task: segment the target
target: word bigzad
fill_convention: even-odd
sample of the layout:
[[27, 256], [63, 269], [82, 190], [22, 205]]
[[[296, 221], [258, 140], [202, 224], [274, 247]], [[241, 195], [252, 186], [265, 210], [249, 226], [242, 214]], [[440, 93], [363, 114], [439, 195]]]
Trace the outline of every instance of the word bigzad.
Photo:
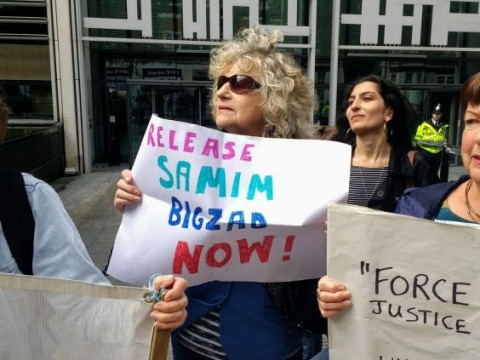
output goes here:
[[[190, 223], [194, 229], [201, 230], [205, 224], [205, 230], [226, 230], [221, 228], [223, 217], [223, 209], [217, 208], [209, 208], [206, 213], [209, 215], [210, 219], [206, 218], [202, 207], [195, 207], [192, 212], [190, 204], [187, 200], [183, 205], [180, 200], [175, 197], [172, 197], [171, 202], [171, 208], [168, 219], [169, 226], [177, 226], [181, 224], [181, 227], [187, 229]], [[238, 211], [232, 211], [228, 219], [226, 231], [232, 231], [234, 224], [240, 229], [246, 228], [245, 213], [242, 209]], [[253, 229], [263, 228], [267, 226], [266, 218], [260, 212], [251, 212], [250, 227]]]

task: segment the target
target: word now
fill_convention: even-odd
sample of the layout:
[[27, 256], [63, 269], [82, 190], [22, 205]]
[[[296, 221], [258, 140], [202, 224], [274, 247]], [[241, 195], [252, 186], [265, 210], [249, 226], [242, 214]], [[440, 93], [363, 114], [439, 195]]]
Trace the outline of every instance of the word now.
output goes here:
[[[168, 219], [169, 226], [176, 226], [180, 225], [183, 228], [189, 228], [190, 224], [195, 230], [200, 230], [203, 228], [207, 230], [224, 230], [218, 222], [224, 222], [224, 213], [223, 209], [217, 208], [209, 208], [204, 214], [204, 210], [200, 207], [196, 207], [192, 210], [188, 201], [182, 204], [182, 202], [175, 197], [171, 197], [171, 208]], [[231, 231], [235, 225], [239, 229], [244, 229], [246, 225], [245, 213], [242, 209], [238, 211], [232, 211], [228, 217], [226, 231]], [[266, 227], [268, 225], [264, 216], [258, 212], [251, 212], [249, 222], [251, 228], [257, 229]], [[207, 214], [210, 219], [207, 221]]]
[[[198, 273], [200, 261], [204, 258], [204, 262], [208, 267], [215, 268], [221, 268], [225, 266], [232, 260], [233, 254], [232, 244], [224, 242], [216, 243], [205, 250], [205, 245], [195, 245], [191, 250], [187, 241], [179, 241], [176, 247], [173, 264], [173, 273], [178, 274], [182, 274], [183, 266], [191, 274]], [[247, 239], [242, 239], [236, 240], [236, 245], [238, 252], [238, 262], [241, 264], [249, 264], [252, 260], [252, 256], [255, 252], [260, 263], [265, 263], [269, 261], [272, 244], [275, 238], [273, 235], [266, 235], [260, 243], [260, 241], [249, 244]], [[291, 251], [293, 246], [295, 236], [291, 235], [286, 238], [285, 251]], [[289, 256], [283, 256], [282, 261], [289, 261]]]
[[220, 141], [214, 138], [209, 138], [198, 140], [196, 132], [178, 132], [175, 130], [167, 130], [160, 126], [150, 124], [147, 137], [147, 145], [153, 147], [167, 148], [173, 151], [180, 151], [186, 153], [192, 153], [196, 152], [204, 156], [217, 159], [230, 160], [237, 158], [241, 161], [251, 162], [252, 158], [251, 149], [255, 146], [253, 143], [239, 144], [233, 141]]
[[[227, 178], [227, 171], [221, 167], [215, 169], [210, 166], [202, 166], [198, 172], [193, 174], [191, 162], [183, 161], [178, 161], [173, 172], [167, 167], [168, 163], [168, 158], [162, 154], [157, 160], [158, 167], [163, 171], [162, 177], [160, 177], [159, 182], [162, 187], [166, 189], [170, 189], [174, 187], [179, 190], [190, 191], [192, 177], [195, 184], [195, 194], [205, 194], [207, 187], [217, 189], [217, 196], [223, 198], [228, 196], [232, 198], [239, 198], [241, 189], [246, 190], [246, 194], [243, 194], [247, 200], [254, 200], [257, 192], [263, 193], [264, 191], [267, 200], [273, 200], [273, 179], [271, 175], [264, 176], [263, 178], [258, 174], [251, 174], [242, 177], [242, 173], [236, 172]], [[227, 195], [227, 186], [230, 192]]]

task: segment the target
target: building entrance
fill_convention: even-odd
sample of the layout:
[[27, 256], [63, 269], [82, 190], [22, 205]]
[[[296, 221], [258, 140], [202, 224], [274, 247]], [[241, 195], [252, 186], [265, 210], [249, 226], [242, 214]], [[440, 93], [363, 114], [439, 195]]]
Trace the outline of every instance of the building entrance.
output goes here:
[[127, 81], [128, 95], [128, 123], [129, 141], [128, 148], [130, 166], [133, 164], [152, 113], [162, 118], [179, 121], [210, 127], [214, 127], [214, 123], [209, 104], [211, 92], [210, 87], [212, 82], [200, 81], [183, 82], [181, 81]]

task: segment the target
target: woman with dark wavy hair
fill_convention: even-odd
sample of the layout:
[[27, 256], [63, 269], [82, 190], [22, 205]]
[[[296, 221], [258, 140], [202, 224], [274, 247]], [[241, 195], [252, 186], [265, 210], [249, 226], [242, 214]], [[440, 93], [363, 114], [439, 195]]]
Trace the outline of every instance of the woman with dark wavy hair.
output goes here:
[[412, 136], [412, 125], [416, 118], [415, 113], [410, 103], [393, 84], [376, 75], [369, 75], [355, 81], [347, 88], [336, 126], [338, 132], [334, 140], [345, 142], [352, 145], [352, 162], [350, 180], [349, 203], [391, 212], [395, 210], [396, 202], [406, 188], [414, 186], [420, 187], [439, 182], [438, 176], [432, 173], [428, 164], [420, 155], [413, 151]]

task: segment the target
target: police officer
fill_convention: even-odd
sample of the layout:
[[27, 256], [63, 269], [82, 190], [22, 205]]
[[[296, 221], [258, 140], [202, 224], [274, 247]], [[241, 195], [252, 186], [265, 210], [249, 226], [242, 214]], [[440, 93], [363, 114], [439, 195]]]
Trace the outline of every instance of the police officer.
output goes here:
[[430, 119], [424, 121], [418, 126], [415, 137], [415, 141], [418, 149], [429, 163], [433, 171], [438, 172], [444, 153], [444, 145], [447, 139], [447, 129], [449, 125], [443, 122], [442, 123], [443, 111], [442, 105], [439, 102], [432, 111]]

